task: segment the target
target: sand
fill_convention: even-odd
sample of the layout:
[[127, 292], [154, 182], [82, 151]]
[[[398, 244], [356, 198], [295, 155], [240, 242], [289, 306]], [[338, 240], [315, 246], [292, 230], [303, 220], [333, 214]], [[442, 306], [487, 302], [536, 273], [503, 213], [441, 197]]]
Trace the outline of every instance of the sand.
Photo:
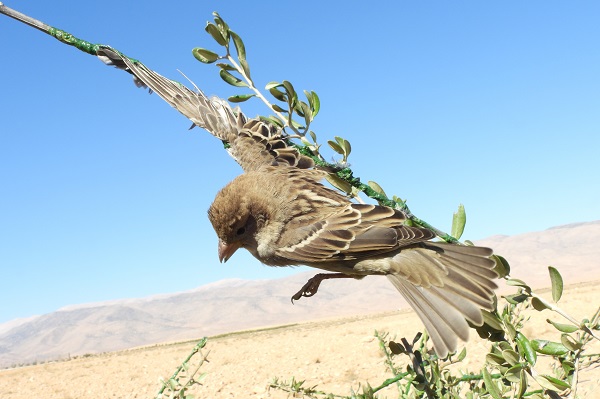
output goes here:
[[[411, 339], [422, 325], [413, 312], [389, 312], [367, 316], [333, 319], [236, 333], [210, 338], [207, 345], [209, 362], [200, 369], [207, 374], [200, 387], [196, 387], [193, 392], [199, 398], [288, 398], [288, 393], [269, 388], [269, 383], [276, 377], [287, 380], [294, 378], [306, 381], [305, 386], [317, 386], [327, 392], [346, 395], [366, 382], [376, 386], [391, 376], [384, 363], [385, 358], [374, 335], [375, 330]], [[159, 388], [158, 377], [169, 377], [194, 346], [195, 341], [140, 348], [12, 369], [0, 370], [0, 397], [4, 399], [39, 398], [43, 399], [120, 398], [153, 398]], [[559, 306], [578, 319], [591, 317], [600, 304], [600, 293], [597, 289], [597, 282], [568, 286]], [[560, 316], [545, 311], [531, 313], [534, 319], [523, 331], [531, 338], [545, 338], [559, 339], [545, 320], [549, 318], [560, 321]], [[578, 394], [583, 398], [600, 398], [600, 368], [581, 372]], [[468, 343], [469, 357], [461, 367], [477, 370], [489, 345], [474, 333]], [[380, 392], [380, 397], [398, 397], [392, 386]], [[600, 353], [600, 345], [595, 342], [593, 350]], [[550, 298], [547, 291], [544, 296]]]

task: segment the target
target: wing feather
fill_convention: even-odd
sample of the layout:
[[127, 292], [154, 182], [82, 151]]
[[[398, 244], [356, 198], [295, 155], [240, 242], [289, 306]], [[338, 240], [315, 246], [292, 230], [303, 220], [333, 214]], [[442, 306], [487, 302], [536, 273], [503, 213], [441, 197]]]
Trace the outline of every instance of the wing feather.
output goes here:
[[211, 134], [229, 145], [228, 151], [246, 172], [260, 169], [268, 165], [287, 165], [299, 168], [311, 168], [315, 165], [312, 159], [299, 153], [294, 147], [288, 145], [282, 130], [267, 122], [257, 119], [249, 119], [237, 108], [233, 109], [225, 100], [215, 97], [209, 98], [198, 88], [194, 91], [179, 83], [166, 78], [137, 61], [131, 59], [108, 46], [101, 46], [97, 53], [99, 58], [106, 63], [127, 71], [133, 75], [136, 86], [148, 88], [189, 119], [197, 126], [205, 129]]

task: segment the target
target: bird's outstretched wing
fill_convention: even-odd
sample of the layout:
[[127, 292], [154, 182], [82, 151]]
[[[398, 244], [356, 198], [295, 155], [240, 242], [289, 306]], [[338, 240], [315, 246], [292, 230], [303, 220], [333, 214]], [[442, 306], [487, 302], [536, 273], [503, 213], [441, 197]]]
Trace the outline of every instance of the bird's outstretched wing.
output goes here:
[[267, 122], [257, 119], [249, 119], [237, 108], [233, 109], [225, 100], [215, 97], [208, 98], [200, 89], [192, 90], [181, 84], [164, 77], [137, 61], [131, 59], [108, 46], [101, 46], [97, 53], [98, 57], [106, 64], [125, 70], [133, 75], [136, 86], [148, 88], [193, 122], [194, 126], [205, 128], [210, 134], [228, 144], [228, 151], [246, 172], [260, 169], [266, 165], [286, 165], [302, 168], [311, 168], [314, 164], [312, 159], [299, 153], [294, 147], [288, 145], [286, 138], [281, 129]]

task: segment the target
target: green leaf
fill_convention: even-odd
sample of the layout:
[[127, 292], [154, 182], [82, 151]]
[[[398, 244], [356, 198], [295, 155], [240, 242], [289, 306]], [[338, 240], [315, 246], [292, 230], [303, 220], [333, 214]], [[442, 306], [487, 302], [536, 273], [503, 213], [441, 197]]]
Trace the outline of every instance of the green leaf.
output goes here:
[[521, 370], [519, 377], [519, 387], [517, 393], [517, 398], [522, 398], [526, 392], [528, 387], [527, 380], [527, 375], [524, 370]]
[[502, 355], [507, 362], [511, 365], [514, 365], [520, 362], [520, 357], [518, 353], [513, 350], [503, 350]]
[[376, 192], [382, 195], [387, 197], [387, 196], [381, 186], [377, 183], [373, 181], [368, 181], [368, 186], [370, 187]]
[[561, 334], [561, 342], [568, 350], [572, 351], [576, 351], [582, 348], [582, 344], [581, 342], [577, 342], [571, 337], [568, 334], [565, 333]]
[[532, 366], [534, 366], [537, 360], [537, 355], [535, 351], [532, 346], [531, 342], [521, 333], [517, 333], [516, 338], [517, 346], [520, 350], [521, 354], [528, 362]]
[[232, 75], [232, 74], [225, 70], [221, 70], [220, 73], [221, 78], [227, 83], [233, 86], [238, 87], [248, 87], [248, 85], [243, 81], [239, 78]]
[[390, 351], [394, 354], [400, 354], [406, 352], [406, 351], [403, 345], [399, 343], [392, 341], [389, 342], [389, 347]]
[[288, 111], [282, 108], [276, 104], [272, 104], [271, 107], [274, 111], [281, 112], [288, 112]]
[[271, 81], [265, 85], [265, 89], [267, 90], [271, 90], [273, 88], [280, 87], [283, 85], [280, 83], [275, 81]]
[[197, 47], [192, 50], [193, 56], [199, 61], [203, 63], [209, 64], [214, 62], [219, 58], [218, 54], [206, 49]]
[[461, 362], [465, 359], [467, 354], [467, 350], [466, 347], [463, 347], [463, 348], [459, 354], [456, 359], [457, 362]]
[[344, 150], [335, 142], [330, 140], [327, 142], [329, 145], [336, 153], [344, 155]]
[[486, 324], [493, 328], [495, 330], [499, 331], [503, 331], [503, 327], [498, 317], [490, 312], [485, 310], [481, 310], [481, 311], [485, 325]]
[[229, 31], [229, 27], [227, 23], [221, 18], [218, 12], [212, 12], [214, 19], [218, 26], [220, 30], [224, 31], [222, 32], [227, 32]]
[[255, 96], [255, 94], [243, 94], [239, 95], [229, 96], [228, 101], [235, 103], [239, 103], [244, 102], [251, 98]]
[[274, 97], [278, 100], [283, 102], [287, 102], [287, 95], [283, 92], [277, 89], [277, 87], [273, 87], [269, 89], [268, 89], [271, 94]]
[[288, 98], [291, 103], [292, 108], [295, 107], [298, 97], [296, 92], [291, 82], [284, 80], [282, 83], [285, 90], [288, 96]]
[[229, 34], [230, 34], [235, 46], [239, 61], [240, 60], [241, 61], [246, 59], [246, 52], [244, 44], [240, 36], [234, 32], [230, 30], [229, 29]]
[[326, 178], [327, 181], [335, 187], [344, 192], [348, 194], [352, 192], [352, 185], [346, 181], [335, 175], [329, 174]]
[[545, 320], [550, 324], [552, 324], [557, 330], [562, 332], [565, 333], [572, 333], [580, 329], [578, 328], [580, 327], [569, 324], [564, 324], [555, 322], [549, 319]]
[[491, 259], [495, 260], [496, 264], [493, 270], [497, 273], [499, 278], [503, 278], [509, 275], [510, 273], [510, 266], [508, 262], [507, 262], [505, 258], [499, 255], [492, 255]]
[[267, 116], [269, 117], [260, 116], [259, 119], [265, 122], [273, 124], [276, 126], [280, 127], [284, 127], [285, 124], [284, 123], [282, 120], [275, 116]]
[[570, 388], [569, 384], [563, 381], [557, 379], [553, 377], [546, 375], [538, 375], [533, 378], [544, 388], [553, 391], [562, 391], [565, 389]]
[[311, 106], [313, 114], [313, 118], [319, 113], [320, 109], [320, 100], [316, 92], [312, 91], [311, 90], [312, 98], [312, 102]]
[[522, 280], [514, 278], [512, 278], [506, 280], [506, 284], [512, 286], [516, 286], [521, 287], [528, 293], [532, 292], [531, 291], [531, 289], [529, 285]]
[[466, 222], [466, 214], [465, 209], [463, 204], [460, 204], [457, 211], [453, 215], [453, 219], [452, 223], [451, 234], [454, 238], [459, 239], [463, 234]]
[[521, 293], [517, 294], [508, 295], [504, 297], [507, 301], [508, 302], [514, 305], [523, 302], [529, 298], [529, 296], [525, 294]]
[[504, 377], [509, 381], [514, 383], [518, 383], [520, 380], [520, 372], [523, 371], [523, 365], [521, 364], [515, 364], [504, 372]]
[[237, 71], [237, 69], [231, 65], [226, 63], [218, 63], [215, 65], [221, 69], [229, 71]]
[[218, 29], [227, 42], [227, 48], [229, 45], [230, 35], [230, 31], [229, 27], [217, 12], [213, 12], [214, 20], [216, 24]]
[[483, 368], [482, 370], [482, 374], [486, 388], [490, 395], [495, 399], [502, 399], [502, 396], [500, 391], [498, 387], [492, 378], [487, 368]]
[[538, 311], [542, 311], [547, 309], [551, 309], [551, 305], [547, 302], [541, 298], [537, 297], [533, 297], [531, 302], [534, 308]]
[[345, 161], [350, 154], [352, 149], [351, 146], [350, 142], [347, 140], [336, 136], [335, 138], [342, 147], [344, 149]]
[[495, 353], [488, 353], [486, 356], [486, 361], [490, 364], [494, 365], [499, 366], [503, 365], [507, 363], [503, 356], [499, 354]]
[[243, 70], [245, 76], [250, 80], [251, 76], [250, 74], [250, 70], [248, 62], [244, 59], [242, 60], [240, 60], [240, 64]]
[[552, 295], [554, 302], [558, 302], [562, 296], [563, 288], [563, 280], [560, 274], [556, 268], [549, 266], [548, 268], [550, 276], [552, 287]]
[[535, 339], [531, 341], [531, 343], [533, 348], [539, 353], [547, 355], [556, 356], [560, 356], [564, 355], [570, 351], [564, 346], [560, 343], [550, 341], [546, 340], [541, 340]]
[[228, 39], [224, 36], [219, 28], [215, 25], [209, 22], [206, 27], [205, 29], [213, 38], [219, 45], [226, 47], [228, 47]]

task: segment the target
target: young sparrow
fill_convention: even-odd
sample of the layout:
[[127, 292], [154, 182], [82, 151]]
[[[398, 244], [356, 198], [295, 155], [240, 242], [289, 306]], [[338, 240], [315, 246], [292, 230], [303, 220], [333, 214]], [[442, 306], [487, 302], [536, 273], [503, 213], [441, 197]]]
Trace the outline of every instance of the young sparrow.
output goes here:
[[458, 339], [467, 340], [469, 332], [469, 324], [483, 325], [481, 309], [492, 310], [496, 273], [492, 270], [495, 263], [490, 257], [493, 251], [489, 248], [434, 242], [435, 234], [429, 229], [404, 225], [406, 217], [402, 212], [383, 206], [351, 203], [345, 196], [319, 183], [325, 172], [280, 165], [263, 167], [240, 175], [218, 193], [208, 212], [209, 218], [219, 238], [218, 253], [220, 261], [227, 261], [238, 248], [245, 248], [259, 261], [270, 266], [305, 265], [336, 273], [330, 274], [316, 274], [291, 300], [314, 295], [322, 280], [332, 278], [362, 278], [367, 275], [385, 275], [414, 309], [423, 322], [433, 342], [436, 353], [442, 358], [456, 350]]

